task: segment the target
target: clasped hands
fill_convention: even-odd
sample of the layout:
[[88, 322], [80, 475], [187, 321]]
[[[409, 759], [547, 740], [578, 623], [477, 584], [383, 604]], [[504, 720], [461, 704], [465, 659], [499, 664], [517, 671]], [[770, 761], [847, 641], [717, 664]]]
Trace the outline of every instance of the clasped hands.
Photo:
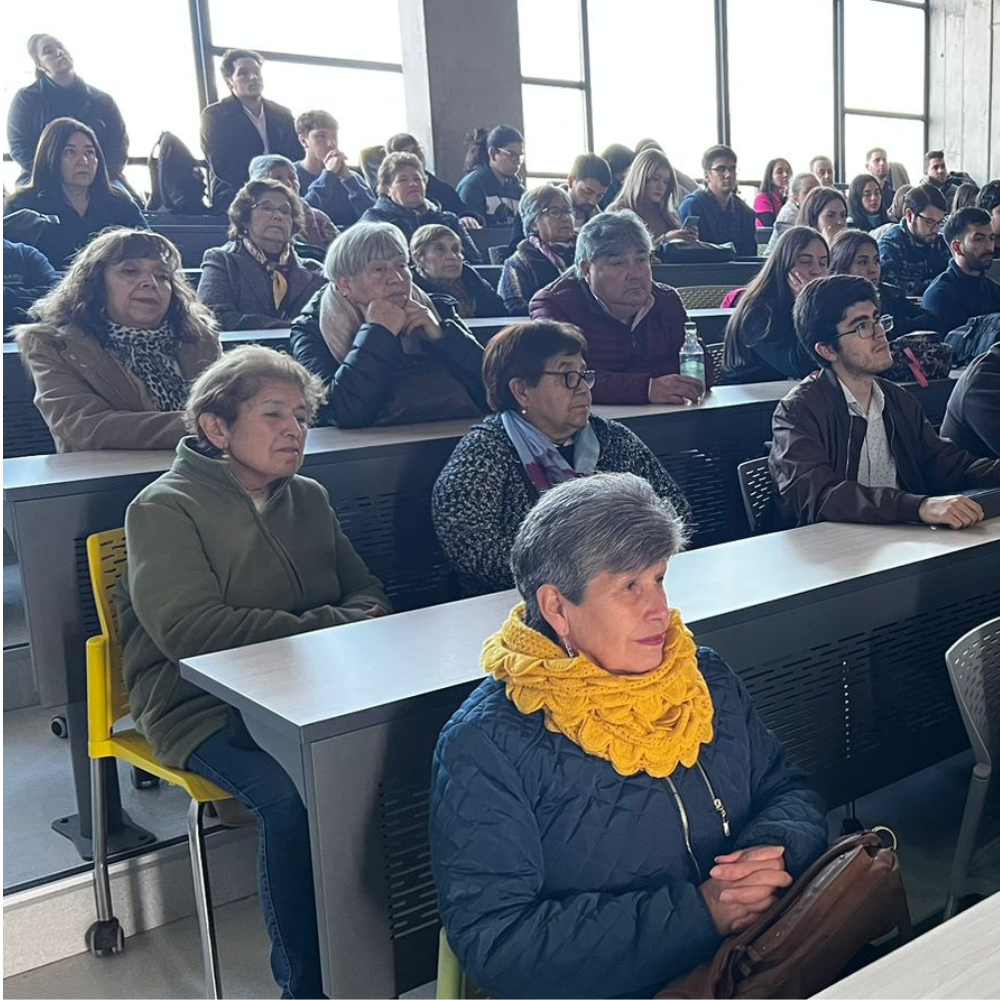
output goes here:
[[724, 937], [741, 932], [776, 901], [778, 890], [787, 888], [794, 881], [784, 866], [784, 846], [768, 845], [747, 848], [714, 858], [716, 863], [709, 873], [709, 878], [698, 887], [720, 935]]
[[386, 299], [376, 299], [369, 303], [365, 309], [365, 317], [367, 322], [381, 325], [390, 331], [396, 337], [406, 333], [418, 333], [422, 339], [433, 342], [441, 340], [444, 335], [440, 325], [430, 309], [411, 298], [401, 307]]

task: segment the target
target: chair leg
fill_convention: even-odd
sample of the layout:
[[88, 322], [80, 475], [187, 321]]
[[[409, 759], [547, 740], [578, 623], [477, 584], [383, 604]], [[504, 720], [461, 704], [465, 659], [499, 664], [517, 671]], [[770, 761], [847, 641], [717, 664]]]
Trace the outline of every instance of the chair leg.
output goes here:
[[205, 849], [203, 819], [205, 804], [192, 799], [188, 814], [188, 833], [195, 898], [202, 948], [207, 997], [215, 1000], [222, 997], [221, 983], [216, 944], [214, 917], [212, 906], [206, 850]]
[[95, 957], [102, 957], [120, 952], [124, 947], [124, 936], [120, 923], [114, 915], [110, 887], [107, 854], [107, 813], [105, 767], [108, 761], [102, 758], [92, 758], [90, 762], [91, 782], [92, 844], [94, 870], [94, 885], [97, 920], [86, 930], [85, 939], [88, 948]]
[[965, 893], [964, 884], [968, 876], [970, 864], [974, 853], [980, 824], [987, 798], [990, 782], [990, 771], [981, 764], [974, 766], [955, 850], [949, 884], [949, 891], [942, 919], [947, 920], [954, 916], [961, 898]]

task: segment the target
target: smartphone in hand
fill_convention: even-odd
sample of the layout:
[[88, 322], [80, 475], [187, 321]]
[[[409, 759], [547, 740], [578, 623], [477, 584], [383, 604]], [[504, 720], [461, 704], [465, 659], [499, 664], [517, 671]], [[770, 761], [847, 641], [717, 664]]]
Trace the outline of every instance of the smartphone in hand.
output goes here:
[[691, 215], [685, 220], [684, 227], [688, 230], [697, 233], [699, 228], [700, 217], [696, 215]]

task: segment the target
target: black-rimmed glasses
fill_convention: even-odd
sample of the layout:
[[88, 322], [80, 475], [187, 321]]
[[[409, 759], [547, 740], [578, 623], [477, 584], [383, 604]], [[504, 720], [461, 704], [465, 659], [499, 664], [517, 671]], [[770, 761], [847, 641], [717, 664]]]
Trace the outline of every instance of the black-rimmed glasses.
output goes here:
[[596, 371], [592, 370], [585, 370], [583, 371], [543, 371], [539, 374], [546, 375], [562, 376], [568, 390], [575, 391], [583, 382], [587, 387], [592, 389], [596, 382]]
[[836, 335], [838, 338], [851, 335], [856, 335], [862, 340], [873, 339], [876, 326], [881, 326], [886, 336], [893, 329], [894, 321], [892, 316], [888, 314], [884, 314], [877, 319], [866, 319], [861, 321], [852, 329], [844, 333]]

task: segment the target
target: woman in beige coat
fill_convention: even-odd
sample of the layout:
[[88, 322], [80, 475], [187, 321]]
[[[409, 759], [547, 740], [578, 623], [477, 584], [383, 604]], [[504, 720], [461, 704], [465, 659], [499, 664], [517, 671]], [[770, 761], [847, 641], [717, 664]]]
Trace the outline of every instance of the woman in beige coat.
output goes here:
[[215, 323], [209, 310], [198, 303], [180, 268], [180, 253], [167, 238], [147, 231], [120, 229], [99, 234], [80, 254], [62, 282], [30, 310], [37, 323], [16, 328], [21, 355], [35, 384], [35, 403], [49, 427], [59, 452], [112, 449], [173, 449], [184, 434], [183, 415], [190, 384], [221, 353]]

